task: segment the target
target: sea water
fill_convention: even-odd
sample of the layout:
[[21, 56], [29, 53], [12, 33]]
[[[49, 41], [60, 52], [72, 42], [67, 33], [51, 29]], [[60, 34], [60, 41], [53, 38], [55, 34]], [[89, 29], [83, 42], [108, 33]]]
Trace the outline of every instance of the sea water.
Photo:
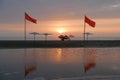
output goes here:
[[112, 48], [37, 48], [9, 49], [0, 49], [0, 80], [120, 80], [120, 47], [114, 47]]

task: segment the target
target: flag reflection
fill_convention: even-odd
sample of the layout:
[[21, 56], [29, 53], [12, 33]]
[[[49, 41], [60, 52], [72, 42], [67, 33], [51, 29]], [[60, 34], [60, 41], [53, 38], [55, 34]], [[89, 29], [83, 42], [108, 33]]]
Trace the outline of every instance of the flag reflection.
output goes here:
[[83, 55], [84, 63], [84, 71], [86, 72], [90, 70], [96, 66], [96, 49], [89, 48], [85, 48], [84, 51], [84, 55], [83, 53], [84, 57]]
[[[24, 49], [25, 59], [25, 72], [24, 70], [25, 75], [24, 76], [26, 77], [31, 73], [37, 69], [36, 56], [35, 49], [32, 50], [34, 51], [27, 51], [27, 49]], [[33, 53], [34, 53], [34, 54], [33, 55]]]

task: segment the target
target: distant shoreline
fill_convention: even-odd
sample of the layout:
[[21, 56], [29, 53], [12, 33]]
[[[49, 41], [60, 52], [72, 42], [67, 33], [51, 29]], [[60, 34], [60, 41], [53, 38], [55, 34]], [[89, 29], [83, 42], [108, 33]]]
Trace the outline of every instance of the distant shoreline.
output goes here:
[[0, 48], [77, 48], [81, 47], [79, 48], [86, 47], [99, 47], [97, 48], [106, 47], [120, 47], [120, 40], [92, 40], [86, 41], [78, 40], [64, 41], [54, 41], [56, 40], [52, 41], [40, 41], [36, 40], [38, 41], [26, 40], [28, 41], [20, 40], [2, 40], [4, 41], [0, 41]]

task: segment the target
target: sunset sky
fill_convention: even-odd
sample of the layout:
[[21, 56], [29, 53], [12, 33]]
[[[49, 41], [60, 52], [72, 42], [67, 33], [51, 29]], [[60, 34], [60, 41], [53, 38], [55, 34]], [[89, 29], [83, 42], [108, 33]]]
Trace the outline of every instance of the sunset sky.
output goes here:
[[[74, 40], [78, 39], [82, 40], [83, 38], [84, 17], [84, 15], [88, 16], [88, 17], [96, 22], [96, 26], [97, 27], [93, 28], [86, 24], [86, 32], [90, 32], [94, 34], [89, 36], [91, 37], [88, 39], [119, 39], [120, 41], [120, 0], [0, 0], [0, 40], [6, 40], [4, 39], [11, 40], [15, 40], [24, 39], [24, 12], [26, 12], [32, 17], [37, 19], [37, 24], [32, 23], [28, 21], [27, 22], [27, 39], [31, 39], [33, 38], [32, 35], [29, 35], [30, 32], [49, 33], [54, 34], [48, 37], [51, 40], [58, 39], [58, 37], [56, 36], [60, 35], [60, 33], [57, 32], [61, 30], [66, 31], [62, 33], [63, 34], [71, 35], [71, 34], [75, 36]], [[44, 39], [44, 36], [40, 35], [42, 36], [38, 36], [39, 41]]]

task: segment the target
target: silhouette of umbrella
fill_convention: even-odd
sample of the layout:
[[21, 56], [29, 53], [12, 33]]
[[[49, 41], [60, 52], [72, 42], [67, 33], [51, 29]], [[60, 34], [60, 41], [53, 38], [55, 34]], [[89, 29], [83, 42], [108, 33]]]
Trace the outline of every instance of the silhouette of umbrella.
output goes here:
[[47, 38], [49, 35], [53, 35], [50, 33], [44, 33], [39, 35], [44, 35], [45, 36], [45, 40], [47, 40]]
[[89, 36], [89, 35], [93, 35], [93, 33], [87, 32], [83, 34], [87, 35], [86, 36], [87, 41]]
[[36, 35], [41, 35], [39, 33], [35, 32], [30, 32], [32, 33], [28, 33], [34, 36], [34, 41], [36, 37]]

